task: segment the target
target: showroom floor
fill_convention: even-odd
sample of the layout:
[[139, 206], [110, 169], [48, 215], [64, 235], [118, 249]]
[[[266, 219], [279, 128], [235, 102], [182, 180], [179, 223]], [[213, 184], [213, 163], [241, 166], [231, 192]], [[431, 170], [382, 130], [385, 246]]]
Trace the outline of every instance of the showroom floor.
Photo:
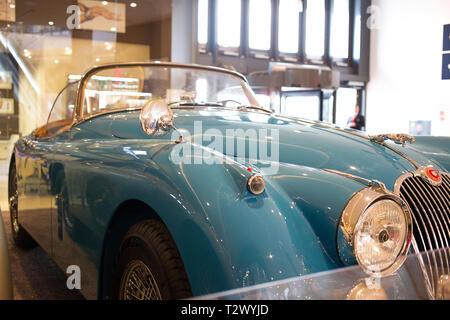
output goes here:
[[77, 292], [71, 292], [66, 287], [66, 276], [40, 247], [27, 251], [22, 250], [14, 246], [11, 239], [9, 215], [7, 197], [7, 176], [8, 164], [5, 162], [0, 162], [0, 205], [7, 235], [14, 292], [14, 299], [19, 300], [28, 300], [37, 299], [41, 300], [56, 299], [83, 299], [81, 294]]

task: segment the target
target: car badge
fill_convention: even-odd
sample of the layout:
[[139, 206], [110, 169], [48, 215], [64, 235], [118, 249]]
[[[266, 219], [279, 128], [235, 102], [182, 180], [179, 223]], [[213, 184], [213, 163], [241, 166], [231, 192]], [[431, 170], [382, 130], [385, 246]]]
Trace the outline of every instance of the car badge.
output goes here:
[[441, 184], [442, 180], [441, 176], [438, 171], [430, 167], [425, 169], [426, 179], [430, 184], [434, 186], [438, 186]]

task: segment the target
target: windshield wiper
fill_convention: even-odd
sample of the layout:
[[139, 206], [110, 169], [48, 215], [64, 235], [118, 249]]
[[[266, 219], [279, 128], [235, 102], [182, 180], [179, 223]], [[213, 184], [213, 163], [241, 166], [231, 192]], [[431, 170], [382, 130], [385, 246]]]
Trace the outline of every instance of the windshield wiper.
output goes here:
[[273, 111], [266, 109], [262, 107], [255, 106], [251, 106], [241, 105], [242, 106], [238, 106], [237, 109], [240, 110], [244, 109], [257, 110], [272, 114], [273, 112]]
[[172, 102], [167, 105], [170, 106], [179, 106], [183, 107], [187, 106], [194, 107], [205, 107], [209, 106], [218, 107], [222, 107], [223, 105], [218, 103], [208, 102], [197, 103], [193, 102], [186, 102], [179, 101], [175, 102]]
[[[224, 107], [224, 105], [220, 102], [203, 102], [199, 103], [186, 101], [175, 101], [177, 102], [172, 102], [168, 104], [168, 106], [173, 107]], [[271, 114], [273, 113], [273, 111], [266, 109], [262, 107], [254, 106], [240, 105], [235, 109], [240, 110], [257, 110], [265, 112]]]

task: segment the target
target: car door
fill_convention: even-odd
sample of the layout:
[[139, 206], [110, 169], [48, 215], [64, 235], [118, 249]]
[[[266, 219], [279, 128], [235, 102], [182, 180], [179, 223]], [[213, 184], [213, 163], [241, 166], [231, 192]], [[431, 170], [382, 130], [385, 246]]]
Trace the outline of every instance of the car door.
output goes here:
[[61, 143], [62, 132], [69, 128], [71, 123], [76, 91], [76, 85], [72, 82], [62, 90], [57, 96], [50, 111], [46, 125], [39, 128], [28, 136], [21, 139], [17, 146], [16, 161], [18, 172], [19, 201], [18, 205], [20, 222], [45, 251], [52, 255], [54, 254], [54, 240], [61, 232], [61, 224], [62, 218], [56, 215], [57, 210], [62, 198], [57, 183], [58, 176], [55, 179], [55, 158], [53, 150], [55, 146]]
[[51, 254], [51, 200], [49, 196], [48, 164], [44, 156], [47, 149], [46, 143], [40, 142], [33, 134], [20, 140], [17, 146], [16, 159], [16, 164], [18, 175], [18, 188], [19, 196], [18, 207], [20, 223], [40, 245], [44, 250]]

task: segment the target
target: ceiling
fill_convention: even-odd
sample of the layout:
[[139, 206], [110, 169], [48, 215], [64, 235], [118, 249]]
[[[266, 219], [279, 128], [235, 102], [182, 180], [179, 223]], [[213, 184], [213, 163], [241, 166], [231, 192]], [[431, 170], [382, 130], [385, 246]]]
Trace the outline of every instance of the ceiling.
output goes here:
[[[77, 3], [77, 1], [67, 0], [16, 0], [16, 22], [21, 22], [26, 25], [48, 25], [48, 21], [53, 21], [55, 26], [59, 27], [66, 28], [66, 21], [69, 16], [67, 9], [69, 6]], [[108, 2], [122, 3], [126, 5], [126, 25], [131, 26], [145, 24], [154, 21], [162, 20], [171, 16], [172, 6], [172, 0], [116, 0]], [[128, 5], [133, 1], [137, 6], [133, 8]], [[101, 0], [97, 2], [101, 5]]]

